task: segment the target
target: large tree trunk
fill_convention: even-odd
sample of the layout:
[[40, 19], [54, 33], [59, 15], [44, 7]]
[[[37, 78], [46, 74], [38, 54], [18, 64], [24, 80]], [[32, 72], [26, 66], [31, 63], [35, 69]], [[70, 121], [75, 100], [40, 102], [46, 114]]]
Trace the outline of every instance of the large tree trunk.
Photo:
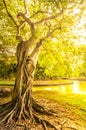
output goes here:
[[28, 44], [29, 43], [22, 42], [20, 43], [19, 44], [17, 48], [17, 61], [18, 59], [17, 72], [16, 77], [15, 84], [13, 92], [13, 94], [12, 103], [13, 101], [15, 105], [17, 102], [17, 112], [16, 110], [17, 114], [16, 112], [17, 116], [16, 119], [25, 118], [25, 116], [28, 116], [32, 121], [33, 116], [32, 115], [32, 88], [33, 84], [34, 72], [36, 64], [36, 61], [34, 65], [34, 61], [30, 58], [29, 57], [27, 54], [28, 50], [27, 45], [26, 48], [24, 44]]

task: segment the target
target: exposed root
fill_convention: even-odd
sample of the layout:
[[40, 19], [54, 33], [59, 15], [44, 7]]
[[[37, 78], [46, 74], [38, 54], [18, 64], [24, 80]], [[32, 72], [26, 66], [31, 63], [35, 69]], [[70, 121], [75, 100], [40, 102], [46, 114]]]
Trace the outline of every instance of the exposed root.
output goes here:
[[44, 130], [45, 130], [49, 129], [46, 127], [55, 128], [53, 129], [58, 130], [53, 124], [48, 121], [44, 119], [43, 119], [35, 114], [34, 113], [34, 117], [37, 123], [42, 124], [44, 128]]
[[71, 127], [64, 127], [61, 129], [65, 128], [73, 130], [79, 130], [77, 128]]
[[[11, 95], [12, 91], [12, 89], [6, 88], [0, 88], [0, 96], [4, 98], [5, 97], [9, 97], [7, 96]], [[3, 85], [2, 84], [2, 86], [3, 86]]]
[[[30, 112], [28, 108], [29, 106], [24, 105], [26, 104], [22, 104], [19, 106], [18, 102], [14, 103], [12, 103], [10, 102], [1, 106], [2, 109], [0, 111], [0, 128], [3, 128], [1, 129], [0, 130], [29, 130], [36, 128], [35, 127], [38, 129], [39, 126], [45, 130], [62, 130], [67, 128], [68, 129], [74, 130], [78, 130], [75, 124], [73, 128], [72, 125], [68, 125], [68, 121], [67, 119], [61, 120], [63, 119], [60, 119], [64, 117], [58, 117], [58, 110], [57, 112], [57, 116], [56, 114], [56, 110], [55, 112], [48, 109], [43, 106], [41, 106], [39, 102], [34, 100], [33, 98], [32, 101], [33, 102], [31, 112], [32, 110], [32, 115], [31, 117]], [[68, 118], [70, 123], [71, 119], [69, 118]], [[20, 101], [21, 103], [23, 102], [21, 101]], [[72, 121], [71, 124], [73, 121], [72, 119]]]
[[[10, 102], [1, 106], [3, 108], [0, 111], [0, 124], [2, 127], [3, 125], [5, 129], [6, 127], [6, 130], [8, 130], [8, 129], [11, 130], [15, 128], [16, 130], [16, 127], [19, 127], [23, 129], [24, 130], [30, 129], [31, 125], [31, 124], [35, 123], [42, 124], [42, 125], [44, 129], [45, 130], [49, 129], [48, 128], [48, 127], [53, 128], [56, 130], [58, 129], [53, 125], [53, 124], [48, 121], [44, 119], [42, 119], [42, 116], [40, 119], [40, 115], [53, 116], [54, 116], [54, 113], [51, 113], [51, 112], [47, 110], [36, 101], [35, 100], [31, 100], [33, 101], [32, 110], [32, 117], [30, 114], [29, 108], [28, 110], [25, 106], [25, 104], [22, 104], [20, 107], [18, 103], [13, 104], [13, 103]], [[3, 109], [4, 106], [4, 111]]]
[[32, 106], [35, 111], [41, 114], [47, 115], [50, 116], [54, 116], [55, 112], [52, 112], [46, 109], [36, 101], [33, 99], [33, 105]]

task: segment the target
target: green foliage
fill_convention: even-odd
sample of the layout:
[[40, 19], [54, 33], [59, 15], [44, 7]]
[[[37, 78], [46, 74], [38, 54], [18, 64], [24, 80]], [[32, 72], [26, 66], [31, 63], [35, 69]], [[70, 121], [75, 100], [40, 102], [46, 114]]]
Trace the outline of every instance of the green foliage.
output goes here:
[[[85, 48], [86, 46], [84, 46], [84, 50], [83, 52], [83, 47], [81, 46], [75, 46], [75, 44], [68, 41], [64, 42], [61, 43], [61, 41], [56, 43], [48, 41], [44, 44], [44, 45], [39, 56], [39, 60], [38, 61], [36, 73], [35, 77], [39, 79], [41, 79], [45, 78], [45, 79], [49, 78], [54, 79], [62, 77], [67, 77], [65, 78], [74, 77], [85, 77], [85, 72], [86, 72], [85, 70], [86, 66], [85, 68], [86, 63], [85, 56], [86, 58], [85, 54], [86, 56]], [[39, 77], [37, 74], [38, 71]]]
[[86, 77], [86, 46], [84, 44], [81, 48], [81, 51], [83, 55], [82, 65], [80, 69], [80, 76], [85, 77]]
[[43, 67], [38, 64], [40, 63], [37, 63], [37, 65], [35, 73], [35, 79], [45, 79], [46, 77], [44, 65]]
[[[58, 16], [53, 19], [49, 21], [45, 21], [41, 23], [37, 26], [35, 27], [36, 31], [35, 33], [36, 41], [46, 36], [47, 33], [56, 27], [58, 27], [58, 28], [44, 43], [43, 47], [39, 56], [37, 67], [35, 74], [35, 78], [39, 79], [48, 78], [70, 77], [73, 77], [86, 76], [86, 50], [86, 46], [83, 47], [75, 45], [77, 41], [77, 36], [75, 32], [74, 34], [73, 28], [77, 30], [78, 28], [79, 32], [84, 28], [85, 28], [85, 23], [81, 24], [84, 26], [77, 26], [77, 23], [80, 23], [81, 17], [82, 19], [84, 14], [85, 8], [85, 1], [81, 2], [80, 0], [73, 0], [75, 1], [69, 0], [39, 0], [32, 0], [28, 2], [28, 0], [26, 0], [26, 8], [28, 13], [28, 17], [34, 22], [38, 22], [49, 17], [54, 15], [55, 16], [58, 12]], [[0, 6], [0, 35], [0, 68], [0, 77], [4, 78], [9, 77], [11, 77], [12, 73], [14, 74], [15, 67], [16, 61], [15, 57], [16, 47], [18, 42], [16, 39], [16, 28], [13, 22], [9, 17], [4, 6], [3, 1], [1, 1]], [[5, 0], [9, 11], [17, 23], [19, 23], [16, 16], [18, 12], [22, 12], [25, 13], [24, 1], [18, 0], [13, 1], [9, 0], [10, 1]], [[23, 29], [21, 33], [22, 37], [23, 35], [24, 40], [26, 40], [30, 37], [31, 33], [30, 31], [30, 27], [26, 24]], [[79, 13], [75, 12], [75, 14], [73, 13], [75, 8], [76, 9], [80, 9]], [[37, 13], [37, 11], [39, 12], [41, 13]], [[78, 39], [79, 41], [79, 36]]]
[[15, 77], [16, 69], [16, 63], [8, 62], [4, 60], [0, 60], [0, 78], [3, 79], [13, 79]]

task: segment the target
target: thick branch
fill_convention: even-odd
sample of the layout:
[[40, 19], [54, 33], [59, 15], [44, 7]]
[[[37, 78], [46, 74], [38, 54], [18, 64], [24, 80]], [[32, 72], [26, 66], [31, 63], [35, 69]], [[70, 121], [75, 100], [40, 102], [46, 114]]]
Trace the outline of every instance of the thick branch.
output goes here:
[[29, 17], [32, 18], [36, 15], [39, 14], [50, 14], [51, 16], [52, 13], [45, 11], [40, 11], [42, 10], [35, 12], [34, 14]]
[[29, 57], [29, 58], [34, 59], [35, 63], [37, 60], [36, 58], [38, 58], [38, 54], [40, 50], [40, 48], [42, 45], [44, 40], [47, 40], [45, 39], [49, 37], [58, 29], [62, 29], [59, 27], [54, 28], [52, 31], [51, 31], [47, 33], [45, 37], [41, 39], [40, 40], [36, 45], [36, 46], [33, 51]]
[[23, 41], [22, 37], [20, 35], [20, 31], [24, 26], [26, 21], [21, 21], [20, 25], [17, 26], [17, 34], [16, 39], [20, 41], [19, 42]]
[[37, 62], [39, 51], [40, 53], [40, 49], [44, 40], [45, 39], [40, 39], [40, 40], [36, 45], [36, 46], [33, 50], [30, 56], [29, 57], [33, 62], [33, 63], [35, 67]]
[[7, 6], [5, 0], [3, 0], [4, 5], [6, 9], [6, 11], [8, 15], [12, 20], [16, 26], [17, 28], [17, 23], [16, 22], [12, 16], [9, 12], [7, 8]]
[[38, 53], [42, 44], [44, 40], [45, 39], [40, 39], [40, 40], [36, 45], [36, 46], [33, 51], [29, 57], [32, 59], [35, 57], [35, 54], [39, 54]]
[[30, 19], [25, 16], [25, 14], [24, 14], [20, 12], [20, 14], [19, 12], [17, 16], [20, 17], [22, 17], [29, 25], [30, 26], [32, 35], [33, 35], [35, 31], [34, 26], [34, 25]]

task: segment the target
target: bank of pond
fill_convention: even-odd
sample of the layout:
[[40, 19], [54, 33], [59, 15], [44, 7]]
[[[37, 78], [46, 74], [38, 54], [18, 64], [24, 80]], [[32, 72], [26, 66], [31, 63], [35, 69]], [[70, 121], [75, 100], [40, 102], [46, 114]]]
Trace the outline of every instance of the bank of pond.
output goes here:
[[[80, 94], [85, 95], [86, 93], [86, 80], [47, 80], [43, 81], [42, 80], [38, 81], [34, 81], [33, 86], [33, 91], [39, 90], [40, 92], [41, 90], [52, 91], [59, 92], [65, 94]], [[4, 89], [5, 88], [13, 88], [14, 84], [14, 81], [10, 81], [2, 80], [0, 82], [0, 88]]]

